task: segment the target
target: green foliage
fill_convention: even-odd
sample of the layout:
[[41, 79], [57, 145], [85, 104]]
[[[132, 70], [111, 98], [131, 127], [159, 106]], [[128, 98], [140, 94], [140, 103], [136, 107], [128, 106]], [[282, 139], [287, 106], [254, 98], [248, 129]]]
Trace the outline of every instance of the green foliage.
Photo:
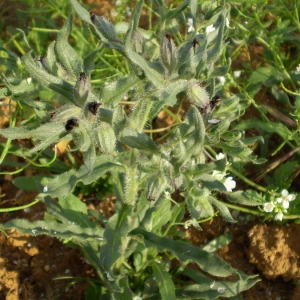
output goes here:
[[[73, 15], [67, 16], [54, 42], [50, 43], [44, 56], [36, 55], [37, 51], [29, 48], [20, 60], [13, 52], [5, 50], [6, 56], [16, 59], [14, 68], [23, 71], [17, 76], [4, 76], [6, 86], [0, 90], [1, 97], [11, 95], [22, 104], [34, 110], [34, 116], [25, 116], [17, 128], [15, 115], [9, 127], [0, 131], [8, 140], [2, 159], [6, 165], [14, 165], [5, 154], [13, 153], [31, 160], [39, 159], [40, 165], [51, 172], [51, 176], [39, 176], [28, 179], [18, 178], [14, 182], [18, 187], [39, 190], [37, 198], [45, 203], [47, 210], [44, 220], [32, 222], [16, 219], [0, 226], [5, 229], [16, 228], [25, 233], [51, 235], [79, 248], [87, 262], [95, 268], [99, 277], [99, 288], [95, 283], [87, 291], [87, 296], [108, 299], [215, 299], [221, 297], [232, 297], [249, 288], [259, 280], [254, 276], [248, 276], [236, 270], [215, 254], [216, 250], [230, 242], [230, 236], [219, 237], [202, 248], [183, 241], [176, 228], [178, 224], [199, 227], [199, 223], [220, 214], [227, 222], [235, 222], [229, 208], [239, 209], [259, 215], [267, 215], [258, 206], [276, 201], [279, 191], [275, 192], [276, 188], [287, 189], [293, 183], [292, 176], [297, 170], [296, 160], [281, 165], [269, 180], [269, 191], [246, 178], [245, 166], [250, 162], [258, 164], [265, 161], [265, 155], [257, 158], [250, 147], [268, 139], [268, 135], [276, 134], [282, 142], [274, 152], [275, 154], [286, 145], [290, 146], [289, 158], [299, 150], [299, 131], [277, 121], [271, 122], [268, 115], [281, 116], [265, 105], [255, 103], [253, 99], [262, 91], [269, 90], [278, 102], [286, 105], [289, 112], [293, 107], [287, 94], [277, 88], [281, 84], [295, 85], [296, 73], [286, 71], [284, 57], [277, 56], [276, 39], [287, 42], [284, 26], [290, 23], [282, 22], [273, 36], [269, 36], [265, 26], [260, 26], [257, 37], [267, 50], [266, 57], [270, 57], [280, 65], [269, 62], [253, 71], [249, 66], [249, 81], [241, 83], [230, 72], [230, 61], [247, 42], [242, 36], [246, 32], [250, 43], [254, 38], [254, 31], [247, 30], [238, 21], [245, 17], [251, 24], [259, 21], [256, 11], [249, 18], [243, 15], [229, 26], [230, 14], [239, 15], [242, 7], [249, 9], [245, 0], [232, 5], [193, 1], [186, 1], [170, 10], [163, 1], [152, 1], [151, 8], [158, 12], [156, 25], [148, 30], [139, 28], [140, 16], [145, 6], [143, 1], [138, 1], [128, 22], [111, 23], [104, 17], [91, 14], [75, 0], [70, 0], [72, 6], [85, 25], [79, 22], [79, 27], [88, 28], [90, 32], [73, 30]], [[88, 211], [85, 206], [75, 195], [88, 193], [103, 175], [110, 177], [116, 199], [113, 215], [109, 218], [97, 211]], [[61, 141], [68, 141], [71, 152], [82, 154], [82, 161], [77, 165], [69, 153], [70, 165], [66, 166], [55, 156], [51, 158], [49, 147]], [[30, 137], [34, 146], [30, 150], [12, 148], [10, 141]], [[263, 195], [251, 189], [232, 192], [236, 183], [228, 173], [236, 175], [251, 187], [257, 188]], [[160, 117], [160, 113], [171, 114], [174, 123], [165, 128], [156, 128], [154, 124]], [[104, 77], [99, 70], [103, 53], [110, 53], [113, 58], [108, 71]], [[251, 103], [258, 112], [259, 117], [246, 120], [240, 119]], [[41, 85], [47, 88], [46, 99], [37, 103], [31, 99], [41, 94]], [[295, 103], [294, 126], [299, 119], [299, 93]], [[254, 128], [262, 135], [250, 137], [245, 133]], [[227, 48], [229, 32], [234, 30], [234, 40]], [[223, 87], [221, 77], [226, 76], [229, 80]], [[178, 195], [182, 196], [183, 203], [176, 202]], [[190, 269], [188, 263], [194, 263], [197, 268]], [[176, 261], [181, 265], [176, 269], [172, 263]], [[222, 152], [224, 157], [216, 157], [216, 152]], [[81, 35], [85, 46], [79, 46]], [[180, 278], [188, 278], [183, 286]], [[187, 28], [187, 20], [194, 30]], [[52, 102], [53, 94], [58, 99]], [[204, 20], [198, 22], [201, 14]], [[294, 212], [299, 210], [295, 204]]]

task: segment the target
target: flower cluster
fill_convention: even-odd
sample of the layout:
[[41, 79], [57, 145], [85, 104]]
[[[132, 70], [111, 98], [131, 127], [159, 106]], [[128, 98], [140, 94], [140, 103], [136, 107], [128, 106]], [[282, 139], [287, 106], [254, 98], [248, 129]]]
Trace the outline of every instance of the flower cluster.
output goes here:
[[264, 203], [263, 208], [264, 212], [270, 213], [275, 212], [274, 219], [280, 221], [284, 218], [283, 217], [284, 213], [287, 213], [287, 208], [288, 210], [291, 201], [295, 200], [296, 196], [293, 194], [289, 194], [287, 190], [283, 189], [281, 192], [281, 196], [274, 199], [268, 202]]
[[[224, 185], [226, 189], [228, 192], [232, 192], [232, 190], [236, 187], [236, 183], [231, 176], [227, 177], [226, 178], [226, 173], [220, 171], [214, 170], [212, 174], [212, 175], [216, 180], [221, 181]], [[220, 153], [216, 155], [216, 160], [220, 160], [226, 157], [225, 156], [223, 153], [222, 153]]]

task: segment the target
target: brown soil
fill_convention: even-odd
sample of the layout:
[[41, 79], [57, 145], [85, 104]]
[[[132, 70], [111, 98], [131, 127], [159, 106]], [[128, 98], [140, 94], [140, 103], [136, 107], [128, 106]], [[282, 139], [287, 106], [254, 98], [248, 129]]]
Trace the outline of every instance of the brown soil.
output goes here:
[[[279, 225], [262, 223], [258, 220], [247, 221], [248, 216], [239, 215], [237, 224], [227, 224], [220, 218], [216, 218], [201, 225], [202, 231], [192, 228], [186, 229], [186, 237], [195, 245], [202, 246], [214, 238], [226, 233], [231, 233], [233, 237], [232, 242], [218, 251], [218, 255], [222, 257], [234, 267], [248, 274], [259, 274], [262, 281], [241, 295], [245, 300], [284, 299], [295, 300], [300, 298], [300, 290], [297, 284], [300, 278], [300, 247], [299, 240], [300, 226], [296, 224]], [[47, 236], [30, 236], [22, 234], [16, 230], [11, 230], [8, 237], [1, 233], [0, 238], [1, 249], [0, 254], [0, 299], [11, 300], [20, 299], [24, 300], [35, 299], [84, 299], [85, 289], [88, 283], [84, 281], [80, 281], [74, 285], [68, 285], [73, 279], [54, 279], [60, 277], [96, 278], [96, 272], [92, 267], [85, 263], [78, 250], [68, 247], [58, 240]], [[0, 202], [1, 208], [22, 205], [31, 202], [36, 194], [21, 191], [12, 185], [10, 176], [5, 179], [2, 175], [1, 180]], [[0, 224], [15, 218], [26, 218], [30, 220], [42, 219], [45, 209], [41, 202], [29, 209], [7, 213], [0, 213]], [[92, 206], [111, 215], [113, 207], [113, 201], [102, 201]]]

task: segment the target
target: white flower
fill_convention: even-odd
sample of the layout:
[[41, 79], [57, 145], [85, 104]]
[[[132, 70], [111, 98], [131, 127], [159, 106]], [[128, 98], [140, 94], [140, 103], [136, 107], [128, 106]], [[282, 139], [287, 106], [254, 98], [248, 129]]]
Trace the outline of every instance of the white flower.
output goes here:
[[212, 174], [212, 175], [215, 179], [220, 181], [224, 178], [225, 174], [219, 171], [215, 170], [214, 170]]
[[224, 158], [225, 158], [225, 154], [224, 154], [221, 152], [216, 155], [216, 160], [220, 160]]
[[43, 188], [43, 192], [46, 193], [48, 190], [48, 186], [44, 186]]
[[300, 63], [296, 68], [295, 72], [296, 74], [300, 74]]
[[224, 76], [219, 76], [217, 77], [219, 81], [222, 86], [225, 84], [226, 80]]
[[225, 23], [226, 27], [229, 27], [230, 28], [229, 20], [230, 19], [226, 18]]
[[280, 211], [275, 215], [274, 219], [280, 221], [282, 221], [283, 215], [284, 214]]
[[274, 203], [272, 202], [266, 202], [268, 203], [264, 203], [264, 207], [263, 208], [265, 212], [272, 212], [275, 207]]
[[27, 78], [26, 79], [27, 83], [30, 84], [32, 83], [32, 79], [33, 78], [29, 77]]
[[196, 31], [195, 30], [195, 29], [193, 25], [193, 19], [192, 18], [188, 18], [187, 20], [187, 24], [188, 30], [187, 31], [188, 33]]
[[220, 119], [211, 119], [207, 121], [208, 123], [212, 124], [216, 124], [220, 122]]
[[209, 33], [214, 31], [216, 29], [212, 23], [211, 25], [207, 26], [206, 29], [206, 33], [209, 34]]
[[236, 182], [233, 179], [232, 177], [227, 177], [224, 183], [225, 186], [227, 191], [232, 192], [232, 188], [233, 190], [236, 186]]
[[275, 200], [279, 203], [281, 203], [283, 208], [288, 209], [289, 207], [289, 202], [293, 201], [294, 199], [295, 201], [296, 196], [293, 194], [289, 194], [287, 190], [285, 189], [281, 191], [281, 197], [279, 197]]
[[239, 78], [241, 74], [241, 70], [235, 70], [234, 72], [233, 70], [233, 75], [235, 78]]

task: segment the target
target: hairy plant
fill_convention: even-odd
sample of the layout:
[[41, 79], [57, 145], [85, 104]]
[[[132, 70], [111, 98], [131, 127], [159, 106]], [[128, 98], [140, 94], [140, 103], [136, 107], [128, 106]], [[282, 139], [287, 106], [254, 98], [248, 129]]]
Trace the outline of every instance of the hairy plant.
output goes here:
[[[259, 162], [248, 147], [248, 141], [243, 132], [235, 129], [234, 120], [242, 115], [247, 105], [238, 96], [223, 92], [217, 77], [227, 74], [231, 63], [224, 54], [231, 9], [226, 5], [213, 7], [199, 6], [195, 0], [186, 1], [176, 8], [168, 9], [162, 1], [154, 1], [154, 5], [160, 16], [156, 32], [138, 27], [144, 1], [139, 1], [133, 11], [129, 22], [122, 22], [114, 25], [105, 18], [88, 12], [75, 0], [70, 0], [72, 6], [94, 35], [112, 51], [120, 53], [129, 64], [129, 73], [105, 84], [100, 91], [94, 90], [90, 80], [93, 70], [96, 51], [82, 59], [69, 42], [73, 20], [72, 15], [66, 20], [56, 39], [49, 45], [46, 56], [39, 56], [30, 51], [22, 57], [22, 62], [32, 78], [32, 82], [27, 80], [27, 90], [36, 88], [37, 84], [43, 85], [65, 98], [65, 105], [55, 109], [46, 104], [43, 108], [49, 115], [43, 114], [41, 122], [3, 129], [0, 133], [9, 139], [31, 138], [35, 146], [24, 155], [35, 153], [61, 141], [69, 141], [70, 149], [82, 153], [83, 159], [82, 165], [53, 176], [40, 186], [40, 193], [36, 198], [45, 203], [48, 210], [44, 220], [32, 222], [16, 219], [0, 226], [5, 229], [16, 228], [25, 233], [51, 235], [78, 246], [87, 262], [93, 265], [99, 276], [99, 287], [93, 290], [94, 299], [213, 299], [234, 296], [247, 289], [257, 282], [256, 276], [249, 276], [235, 269], [215, 254], [216, 249], [230, 242], [231, 238], [225, 234], [201, 248], [193, 245], [183, 239], [177, 229], [178, 224], [199, 227], [202, 221], [219, 213], [227, 222], [235, 222], [225, 201], [236, 204], [255, 206], [262, 205], [256, 192], [231, 191], [236, 187], [232, 177], [225, 177], [232, 159], [247, 162]], [[88, 211], [84, 204], [72, 193], [79, 182], [85, 185], [92, 184], [107, 172], [111, 175], [116, 199], [114, 215], [108, 219], [98, 211]], [[172, 123], [164, 128], [154, 127], [161, 111], [174, 117]], [[219, 151], [225, 155], [214, 158]], [[205, 16], [199, 23], [199, 15]]]

